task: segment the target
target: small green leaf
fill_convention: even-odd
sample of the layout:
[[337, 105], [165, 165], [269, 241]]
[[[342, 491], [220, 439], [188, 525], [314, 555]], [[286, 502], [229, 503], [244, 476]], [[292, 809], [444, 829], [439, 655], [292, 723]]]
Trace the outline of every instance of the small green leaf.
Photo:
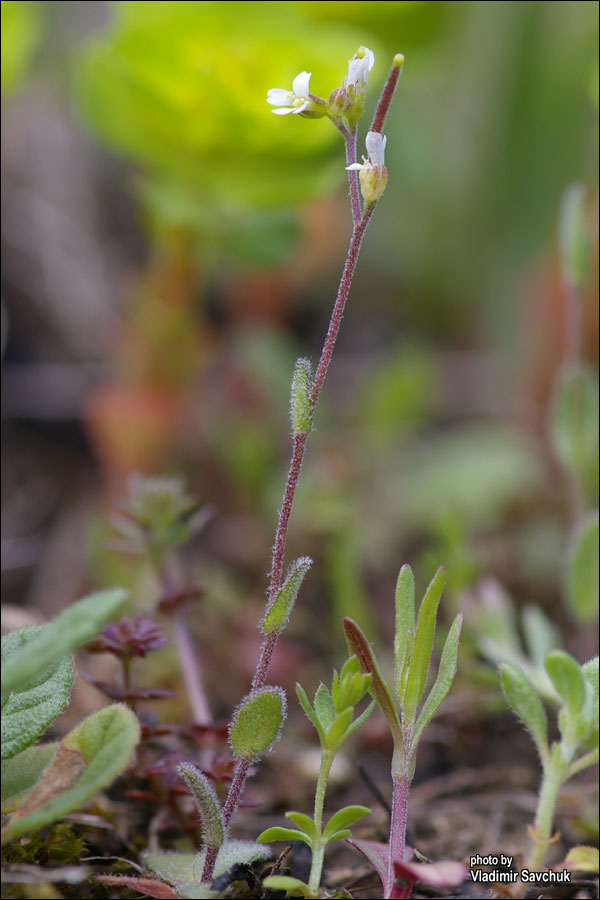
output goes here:
[[38, 829], [78, 809], [109, 784], [129, 766], [140, 735], [140, 728], [137, 718], [129, 708], [120, 704], [114, 704], [100, 710], [87, 718], [61, 741], [54, 760], [43, 772], [37, 784], [28, 796], [24, 805], [11, 819], [5, 829], [9, 837], [14, 838], [33, 830]]
[[581, 668], [584, 676], [592, 688], [593, 703], [597, 706], [599, 697], [599, 658], [598, 655], [584, 664]]
[[368, 690], [371, 682], [371, 676], [364, 673], [359, 660], [356, 656], [351, 656], [346, 661], [340, 673], [334, 672], [332, 687], [332, 696], [336, 713], [340, 713], [347, 708], [356, 706]]
[[574, 871], [587, 872], [597, 874], [599, 871], [600, 858], [598, 848], [589, 846], [580, 845], [572, 848], [567, 855], [563, 863], [564, 867]]
[[312, 413], [310, 396], [311, 388], [311, 365], [309, 359], [298, 359], [294, 371], [291, 392], [291, 407], [290, 414], [293, 436], [305, 436], [310, 433], [312, 425]]
[[[169, 851], [152, 852], [147, 850], [141, 854], [144, 866], [170, 885], [175, 886], [182, 884], [200, 883], [202, 876], [206, 854], [206, 849], [201, 849], [198, 853]], [[235, 864], [250, 864], [257, 860], [266, 860], [272, 857], [272, 850], [267, 846], [250, 841], [234, 840], [226, 840], [219, 850], [214, 871], [214, 877], [218, 877], [226, 872]]]
[[440, 567], [428, 587], [419, 610], [413, 651], [401, 705], [403, 720], [407, 723], [413, 722], [426, 685], [427, 675], [433, 645], [438, 607], [445, 582], [445, 574], [444, 569]]
[[[54, 661], [45, 671], [38, 671], [34, 677], [20, 683], [13, 693], [3, 699], [2, 706], [1, 737], [1, 758], [5, 760], [11, 758], [33, 744], [36, 740], [60, 714], [67, 705], [73, 680], [73, 661], [70, 655]], [[27, 653], [27, 649], [49, 626], [33, 626], [8, 633], [2, 637], [2, 664], [4, 668], [14, 656]]]
[[286, 892], [289, 896], [311, 898], [311, 891], [307, 884], [298, 879], [287, 876], [269, 876], [263, 880], [263, 886], [269, 890]]
[[374, 710], [377, 705], [376, 701], [374, 699], [363, 712], [350, 724], [344, 737], [344, 740], [351, 734], [358, 730], [367, 720]]
[[415, 585], [413, 572], [409, 565], [404, 565], [401, 569], [397, 580], [395, 596], [395, 625], [394, 658], [395, 674], [398, 696], [400, 700], [404, 693], [404, 685], [402, 681], [402, 673], [408, 671], [408, 666], [412, 652], [415, 633]]
[[327, 839], [328, 843], [338, 840], [345, 839], [351, 837], [352, 833], [350, 829], [344, 829], [331, 833]]
[[415, 749], [424, 730], [449, 692], [456, 674], [461, 631], [463, 619], [462, 614], [458, 614], [455, 618], [448, 633], [442, 653], [437, 677], [417, 719], [413, 737], [413, 749]]
[[559, 239], [563, 276], [568, 285], [581, 289], [585, 287], [589, 275], [590, 243], [587, 224], [585, 189], [581, 184], [573, 183], [565, 191], [562, 198], [559, 220]]
[[261, 843], [267, 843], [279, 841], [291, 841], [302, 840], [310, 846], [312, 846], [312, 840], [304, 831], [282, 827], [271, 827], [262, 832], [257, 838], [257, 841]]
[[555, 453], [562, 464], [574, 474], [586, 496], [594, 496], [597, 490], [598, 467], [597, 463], [599, 430], [598, 417], [598, 385], [596, 377], [587, 367], [576, 365], [569, 365], [562, 368], [555, 391], [552, 406], [552, 434]]
[[371, 814], [371, 810], [366, 807], [358, 805], [352, 805], [343, 808], [334, 814], [330, 819], [323, 832], [323, 837], [330, 839], [331, 835], [340, 830], [350, 827], [357, 821]]
[[327, 745], [329, 749], [336, 751], [339, 747], [347, 735], [348, 729], [352, 722], [353, 716], [353, 708], [346, 708], [336, 716], [335, 720], [327, 736]]
[[23, 684], [29, 682], [48, 669], [67, 654], [90, 641], [101, 629], [105, 623], [113, 619], [129, 595], [120, 587], [93, 594], [75, 603], [63, 611], [50, 623], [42, 628], [26, 647], [14, 653], [6, 663], [2, 665], [2, 698], [17, 690]]
[[2, 813], [6, 814], [15, 811], [23, 802], [25, 798], [39, 779], [44, 769], [48, 766], [57, 750], [58, 742], [53, 742], [29, 747], [9, 760], [5, 760], [2, 764], [1, 781]]
[[229, 735], [231, 746], [236, 757], [250, 761], [258, 759], [270, 750], [279, 737], [286, 714], [286, 700], [284, 691], [278, 687], [265, 687], [246, 696], [235, 712], [230, 728]]
[[395, 744], [402, 745], [402, 736], [400, 723], [395, 705], [388, 687], [381, 673], [379, 666], [368, 641], [358, 625], [352, 619], [345, 617], [343, 621], [343, 625], [350, 654], [356, 655], [359, 660], [364, 671], [372, 676], [370, 692], [382, 710], [394, 739]]
[[280, 589], [275, 599], [269, 608], [262, 622], [262, 629], [265, 636], [275, 633], [279, 634], [285, 629], [305, 576], [312, 565], [312, 559], [308, 557], [300, 557], [289, 568], [283, 585]]
[[314, 821], [307, 815], [300, 812], [292, 811], [288, 811], [284, 815], [313, 840], [318, 837], [316, 827]]
[[327, 687], [322, 682], [316, 691], [314, 699], [314, 710], [325, 735], [327, 737], [335, 721], [336, 717], [335, 709], [332, 697]]
[[564, 651], [556, 650], [548, 654], [545, 661], [545, 669], [551, 680], [556, 691], [563, 701], [569, 712], [570, 716], [575, 717], [582, 711], [586, 701], [586, 686], [584, 677], [580, 667], [576, 660]]
[[306, 693], [300, 684], [296, 682], [296, 691], [298, 699], [303, 710], [309, 720], [316, 729], [322, 742], [324, 741], [324, 735], [315, 713]]
[[504, 663], [499, 666], [501, 683], [502, 688], [506, 701], [528, 729], [535, 743], [541, 758], [544, 762], [548, 760], [549, 754], [547, 742], [547, 721], [543, 705], [537, 693], [525, 675], [517, 668], [509, 664]]
[[522, 626], [526, 649], [533, 664], [537, 667], [542, 667], [547, 654], [560, 646], [560, 640], [558, 631], [542, 610], [536, 606], [525, 606], [522, 615]]
[[598, 616], [599, 594], [599, 521], [597, 512], [582, 521], [573, 538], [569, 551], [566, 570], [566, 597], [568, 605], [575, 619], [580, 622], [591, 622]]
[[185, 781], [193, 796], [200, 815], [202, 826], [203, 842], [207, 847], [216, 848], [223, 844], [226, 830], [220, 804], [214, 789], [208, 778], [204, 775], [192, 763], [182, 762], [177, 767], [177, 771], [181, 778]]

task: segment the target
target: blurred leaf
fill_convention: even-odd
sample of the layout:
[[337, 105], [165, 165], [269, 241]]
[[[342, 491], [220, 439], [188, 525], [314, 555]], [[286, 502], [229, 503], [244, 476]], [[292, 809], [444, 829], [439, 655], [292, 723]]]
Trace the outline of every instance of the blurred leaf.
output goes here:
[[136, 891], [140, 894], [161, 900], [177, 900], [181, 895], [175, 892], [167, 885], [163, 882], [156, 879], [124, 875], [104, 875], [95, 875], [96, 880], [106, 885], [119, 888], [126, 888]]
[[594, 873], [598, 874], [600, 861], [598, 848], [580, 845], [571, 849], [567, 855], [563, 863], [564, 867], [576, 871]]
[[414, 721], [417, 709], [422, 698], [426, 683], [433, 645], [438, 608], [445, 582], [445, 569], [440, 568], [428, 586], [418, 613], [415, 638], [403, 697], [401, 699], [401, 706], [403, 722], [409, 724]]
[[268, 890], [281, 891], [292, 897], [298, 896], [307, 898], [311, 898], [311, 892], [307, 884], [296, 878], [288, 876], [278, 876], [269, 876], [263, 880], [263, 884]]
[[140, 735], [140, 726], [134, 713], [127, 706], [115, 704], [104, 708], [88, 717], [62, 740], [52, 763], [46, 769], [23, 805], [11, 819], [5, 829], [10, 839], [40, 828], [78, 809], [110, 783], [129, 766]]
[[333, 701], [330, 693], [325, 684], [321, 683], [316, 691], [313, 703], [314, 710], [325, 735], [327, 737], [336, 719], [336, 713]]
[[[155, 852], [148, 850], [142, 853], [142, 861], [145, 866], [169, 884], [177, 886], [183, 883], [200, 883], [204, 866], [206, 851], [204, 848], [196, 853], [190, 852], [163, 851]], [[256, 860], [265, 860], [271, 858], [272, 852], [269, 847], [251, 841], [233, 840], [227, 840], [220, 848], [214, 870], [214, 877], [218, 877], [226, 872], [235, 864], [250, 864]]]
[[372, 612], [372, 606], [366, 593], [364, 583], [364, 560], [360, 545], [360, 530], [356, 526], [354, 518], [346, 516], [344, 521], [340, 521], [339, 529], [326, 544], [326, 557], [325, 561], [327, 581], [333, 607], [331, 619], [337, 623], [345, 615], [364, 623], [364, 628], [373, 634], [376, 629]]
[[559, 221], [559, 239], [562, 261], [563, 276], [567, 283], [579, 289], [584, 289], [589, 276], [590, 252], [590, 239], [587, 223], [587, 216], [585, 190], [581, 184], [572, 184], [565, 191], [562, 198]]
[[539, 667], [544, 665], [545, 658], [549, 652], [558, 648], [560, 643], [558, 630], [539, 607], [533, 606], [526, 606], [523, 611], [521, 619], [525, 643], [528, 654], [534, 665]]
[[544, 761], [548, 759], [547, 735], [547, 723], [545, 711], [541, 701], [534, 688], [524, 674], [512, 665], [505, 663], [499, 666], [501, 685], [506, 701], [528, 729], [535, 743], [541, 758]]
[[462, 614], [457, 614], [449, 630], [444, 646], [436, 679], [420, 712], [415, 726], [413, 738], [413, 746], [415, 749], [424, 730], [435, 714], [450, 691], [457, 669], [458, 656], [461, 630], [463, 622]]
[[563, 701], [573, 718], [577, 717], [584, 707], [586, 700], [586, 689], [584, 677], [580, 667], [576, 660], [563, 650], [555, 650], [548, 654], [545, 661], [545, 668], [557, 692]]
[[598, 514], [594, 513], [581, 523], [572, 539], [569, 551], [566, 570], [566, 597], [569, 608], [578, 622], [591, 622], [598, 616], [599, 596], [599, 525]]
[[2, 813], [6, 814], [12, 812], [20, 806], [28, 793], [34, 786], [56, 752], [59, 742], [53, 742], [29, 747], [9, 760], [4, 760], [2, 764], [1, 783]]
[[20, 651], [14, 652], [2, 667], [2, 693], [3, 697], [18, 689], [22, 685], [31, 681], [54, 664], [57, 660], [91, 640], [101, 629], [104, 624], [114, 618], [127, 599], [128, 593], [119, 587], [92, 594], [66, 608], [50, 623], [39, 630]]
[[254, 761], [266, 753], [278, 739], [286, 716], [286, 703], [284, 690], [277, 687], [265, 687], [247, 696], [235, 711], [229, 733], [230, 742], [236, 758]]
[[1, 91], [3, 96], [10, 91], [15, 89], [25, 73], [39, 41], [41, 29], [40, 10], [38, 4], [21, 0], [1, 0]]
[[[40, 673], [26, 681], [22, 681], [14, 691], [2, 700], [2, 723], [1, 756], [3, 760], [9, 759], [29, 747], [49, 726], [67, 706], [73, 681], [73, 659], [69, 656], [65, 656]], [[11, 632], [2, 637], [2, 662], [3, 666], [17, 653], [27, 654], [29, 645], [49, 626], [33, 626]]]
[[552, 434], [554, 449], [559, 460], [575, 477], [586, 497], [596, 493], [598, 479], [598, 446], [599, 434], [598, 411], [598, 386], [596, 377], [589, 369], [579, 366], [566, 366], [561, 371], [552, 404]]

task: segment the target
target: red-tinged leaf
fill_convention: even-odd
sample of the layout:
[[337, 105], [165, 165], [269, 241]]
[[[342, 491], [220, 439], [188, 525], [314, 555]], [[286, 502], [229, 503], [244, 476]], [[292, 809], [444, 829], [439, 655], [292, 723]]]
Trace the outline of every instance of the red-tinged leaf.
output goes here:
[[124, 875], [97, 875], [95, 879], [107, 885], [110, 885], [126, 888], [137, 891], [142, 894], [160, 900], [178, 900], [179, 895], [167, 884], [156, 879]]
[[95, 679], [86, 675], [86, 679], [104, 694], [115, 701], [126, 702], [129, 700], [159, 700], [171, 698], [176, 696], [175, 692], [164, 689], [125, 689], [113, 684]]
[[228, 736], [228, 732], [229, 722], [220, 722], [222, 723], [201, 724], [190, 724], [185, 730], [193, 740], [197, 741], [200, 745], [204, 745], [216, 742], [224, 742]]
[[179, 612], [193, 603], [203, 598], [206, 592], [205, 587], [197, 586], [174, 592], [163, 595], [158, 603], [158, 607], [159, 611], [167, 615], [172, 615]]
[[449, 860], [444, 860], [433, 863], [414, 863], [406, 860], [402, 862], [394, 861], [394, 869], [396, 878], [402, 881], [410, 881], [412, 886], [416, 881], [436, 889], [457, 887], [467, 878], [468, 870], [466, 866], [460, 862]]
[[[346, 843], [361, 853], [369, 862], [373, 867], [379, 876], [384, 887], [386, 884], [388, 859], [389, 853], [389, 844], [385, 843], [367, 840], [361, 840], [353, 838], [347, 838]], [[412, 848], [407, 846], [405, 849], [405, 861], [409, 861], [414, 857], [414, 852]]]
[[376, 659], [369, 643], [361, 629], [352, 619], [345, 617], [342, 621], [350, 654], [354, 654], [359, 660], [364, 671], [372, 676], [370, 692], [377, 702], [383, 712], [393, 737], [395, 744], [402, 744], [401, 728], [396, 707], [389, 689], [383, 677]]
[[140, 800], [151, 803], [157, 804], [161, 804], [163, 802], [154, 795], [148, 792], [142, 790], [134, 789], [130, 789], [123, 792], [126, 794], [124, 795], [130, 798]]

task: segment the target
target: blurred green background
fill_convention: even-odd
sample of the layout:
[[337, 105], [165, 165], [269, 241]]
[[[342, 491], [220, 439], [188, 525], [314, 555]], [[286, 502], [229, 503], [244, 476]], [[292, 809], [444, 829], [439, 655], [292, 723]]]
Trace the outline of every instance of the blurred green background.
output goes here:
[[[483, 573], [501, 579], [519, 603], [538, 602], [555, 620], [568, 621], [561, 593], [561, 565], [568, 527], [568, 482], [553, 456], [548, 437], [548, 401], [563, 357], [567, 294], [561, 281], [556, 242], [560, 198], [573, 180], [586, 185], [591, 224], [597, 202], [598, 8], [595, 2], [76, 2], [2, 2], [4, 432], [4, 583], [8, 601], [52, 613], [91, 582], [105, 584], [125, 579], [149, 591], [139, 572], [106, 548], [106, 518], [122, 497], [128, 474], [181, 472], [214, 516], [184, 558], [185, 578], [205, 584], [212, 611], [252, 625], [261, 608], [272, 533], [288, 457], [287, 393], [295, 356], [318, 357], [350, 230], [342, 141], [329, 121], [274, 117], [264, 99], [269, 87], [289, 87], [298, 71], [312, 71], [311, 90], [325, 97], [343, 80], [348, 59], [362, 43], [376, 52], [361, 141], [394, 52], [407, 60], [387, 126], [388, 187], [368, 233], [341, 335], [317, 416], [292, 520], [288, 552], [317, 557], [289, 639], [307, 637], [328, 657], [342, 634], [334, 619], [341, 612], [359, 616], [373, 629], [388, 628], [394, 580], [401, 563], [411, 561], [423, 582], [440, 562], [447, 564], [452, 606], [460, 606]], [[582, 303], [583, 357], [595, 368], [598, 336], [594, 261]], [[310, 610], [330, 613], [333, 630], [311, 634]], [[584, 502], [594, 506], [596, 481]]]

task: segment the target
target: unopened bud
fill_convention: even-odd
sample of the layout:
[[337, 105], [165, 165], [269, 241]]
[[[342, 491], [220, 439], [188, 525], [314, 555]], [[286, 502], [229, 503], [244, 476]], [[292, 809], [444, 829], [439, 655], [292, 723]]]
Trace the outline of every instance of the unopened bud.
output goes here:
[[229, 737], [232, 749], [236, 758], [252, 762], [269, 752], [279, 737], [286, 714], [286, 702], [285, 693], [280, 687], [266, 687], [246, 696], [236, 711], [229, 730]]
[[312, 415], [310, 398], [311, 366], [310, 361], [306, 359], [299, 359], [296, 363], [292, 381], [291, 394], [291, 418], [292, 432], [294, 436], [309, 435], [312, 425]]
[[280, 589], [274, 601], [268, 610], [262, 623], [262, 630], [265, 635], [282, 632], [286, 626], [304, 578], [313, 563], [309, 557], [302, 557], [291, 564], [283, 585]]
[[181, 778], [185, 781], [193, 796], [202, 822], [203, 839], [206, 846], [212, 848], [218, 848], [223, 844], [225, 836], [225, 827], [220, 805], [214, 789], [206, 776], [201, 773], [192, 763], [182, 762], [177, 767], [177, 771]]

